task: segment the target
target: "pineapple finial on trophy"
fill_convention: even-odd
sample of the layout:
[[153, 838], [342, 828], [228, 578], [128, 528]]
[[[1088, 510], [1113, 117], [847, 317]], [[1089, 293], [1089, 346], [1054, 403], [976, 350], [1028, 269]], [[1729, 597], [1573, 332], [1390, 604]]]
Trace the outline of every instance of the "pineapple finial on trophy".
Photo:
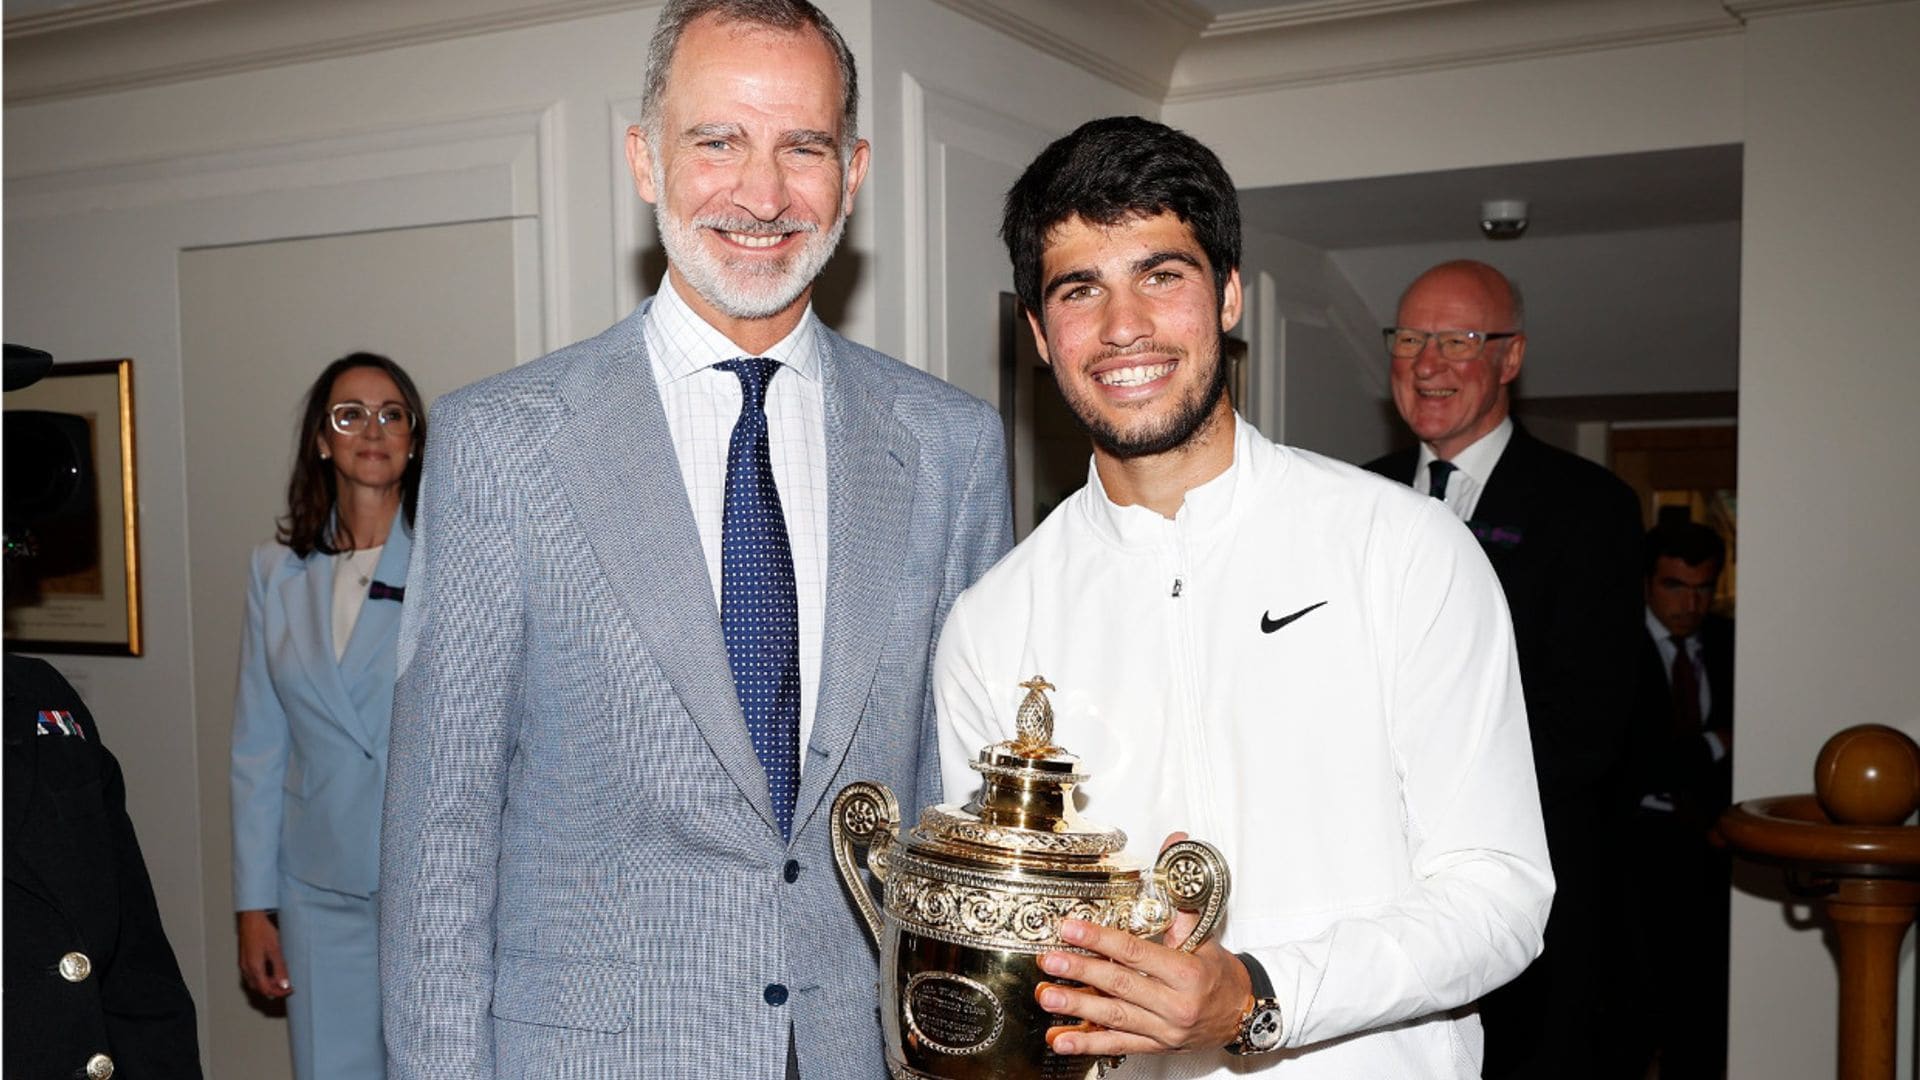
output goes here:
[[1018, 708], [1016, 716], [1016, 737], [1013, 750], [1027, 756], [1042, 756], [1053, 749], [1052, 742], [1054, 722], [1050, 702], [1043, 692], [1057, 689], [1041, 676], [1037, 675], [1019, 684], [1029, 691]]

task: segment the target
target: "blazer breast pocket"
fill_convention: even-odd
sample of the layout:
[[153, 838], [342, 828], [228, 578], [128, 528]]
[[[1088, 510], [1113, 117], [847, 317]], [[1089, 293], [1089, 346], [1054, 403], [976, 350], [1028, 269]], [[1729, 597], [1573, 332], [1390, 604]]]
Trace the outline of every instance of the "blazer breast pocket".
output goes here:
[[496, 959], [494, 995], [491, 1012], [496, 1019], [553, 1027], [612, 1033], [624, 1032], [632, 1022], [635, 973], [603, 961], [572, 957], [503, 952]]

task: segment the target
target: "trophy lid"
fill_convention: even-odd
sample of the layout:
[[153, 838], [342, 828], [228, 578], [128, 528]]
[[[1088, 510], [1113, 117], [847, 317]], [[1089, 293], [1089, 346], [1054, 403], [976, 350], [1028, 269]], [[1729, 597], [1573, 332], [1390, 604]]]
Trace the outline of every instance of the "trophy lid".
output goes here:
[[1016, 738], [983, 747], [969, 766], [985, 778], [977, 797], [961, 808], [948, 804], [925, 809], [915, 835], [937, 845], [988, 849], [995, 858], [1026, 850], [1046, 857], [1099, 862], [1125, 848], [1125, 832], [1089, 821], [1076, 811], [1073, 788], [1089, 778], [1079, 770], [1079, 759], [1053, 742], [1053, 712], [1045, 692], [1056, 688], [1038, 675], [1019, 685], [1029, 690], [1016, 715]]

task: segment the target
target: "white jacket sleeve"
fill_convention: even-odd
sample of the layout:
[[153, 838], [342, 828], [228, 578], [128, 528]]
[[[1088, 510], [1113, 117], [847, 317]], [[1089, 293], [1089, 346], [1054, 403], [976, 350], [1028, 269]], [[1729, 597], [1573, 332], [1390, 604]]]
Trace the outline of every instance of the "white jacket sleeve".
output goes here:
[[1466, 1005], [1515, 977], [1539, 954], [1553, 890], [1511, 623], [1499, 583], [1473, 536], [1434, 501], [1399, 543], [1383, 543], [1373, 552], [1374, 610], [1383, 622], [1376, 642], [1401, 793], [1412, 875], [1412, 887], [1384, 904], [1357, 909], [1306, 940], [1254, 943], [1250, 950], [1272, 977], [1283, 1015], [1285, 1046], [1302, 1046]]

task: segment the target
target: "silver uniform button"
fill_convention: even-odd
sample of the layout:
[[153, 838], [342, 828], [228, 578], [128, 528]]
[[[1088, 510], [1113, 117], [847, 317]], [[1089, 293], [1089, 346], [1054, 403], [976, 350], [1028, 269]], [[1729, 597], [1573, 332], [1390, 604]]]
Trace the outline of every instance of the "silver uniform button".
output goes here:
[[59, 961], [58, 968], [61, 977], [67, 981], [77, 983], [85, 980], [91, 974], [91, 960], [83, 953], [76, 951], [65, 954]]
[[85, 1074], [88, 1080], [107, 1080], [114, 1075], [114, 1064], [111, 1058], [103, 1053], [96, 1053], [87, 1060], [85, 1068]]

